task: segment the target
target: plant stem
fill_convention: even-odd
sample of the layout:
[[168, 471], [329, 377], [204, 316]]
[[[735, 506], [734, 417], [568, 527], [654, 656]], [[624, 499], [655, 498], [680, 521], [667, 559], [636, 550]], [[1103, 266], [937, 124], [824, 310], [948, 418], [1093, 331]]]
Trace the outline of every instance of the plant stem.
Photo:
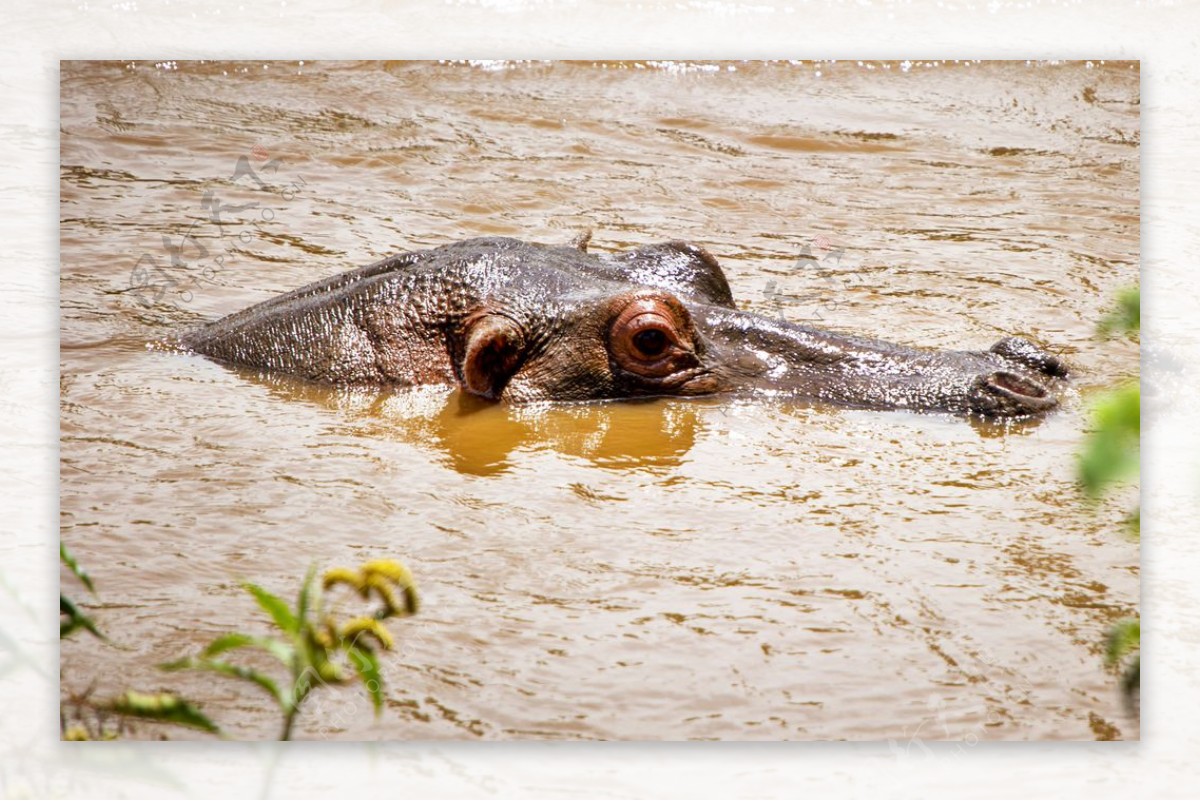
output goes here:
[[289, 741], [291, 736], [294, 721], [298, 711], [298, 705], [291, 708], [285, 716], [284, 727], [280, 737], [280, 741]]
[[295, 693], [293, 702], [288, 708], [285, 715], [284, 727], [280, 737], [280, 741], [289, 741], [292, 733], [294, 721], [298, 714], [301, 705], [309, 692], [305, 689], [304, 691]]

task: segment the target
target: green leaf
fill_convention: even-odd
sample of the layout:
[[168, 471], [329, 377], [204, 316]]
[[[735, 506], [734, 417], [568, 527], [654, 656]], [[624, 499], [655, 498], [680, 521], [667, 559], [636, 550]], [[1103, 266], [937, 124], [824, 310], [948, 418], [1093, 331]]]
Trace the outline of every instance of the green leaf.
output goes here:
[[375, 653], [369, 650], [352, 645], [347, 648], [347, 654], [352, 665], [362, 681], [366, 690], [370, 696], [377, 716], [381, 713], [383, 702], [383, 681], [380, 671], [378, 658]]
[[60, 560], [84, 585], [90, 592], [95, 593], [93, 582], [89, 575], [86, 572], [77, 562], [67, 549], [65, 545], [60, 542]]
[[316, 565], [311, 565], [300, 588], [297, 600], [296, 612], [296, 616], [302, 625], [307, 619], [311, 605], [312, 589], [314, 584], [316, 573]]
[[1131, 536], [1136, 539], [1140, 538], [1140, 505], [1134, 511], [1125, 521], [1128, 530]]
[[1140, 655], [1134, 657], [1131, 663], [1122, 675], [1121, 686], [1122, 691], [1127, 700], [1132, 699], [1135, 694], [1140, 692]]
[[1109, 630], [1107, 637], [1105, 659], [1107, 664], [1112, 665], [1118, 664], [1124, 656], [1140, 648], [1140, 618], [1125, 618], [1114, 624]]
[[145, 694], [133, 691], [127, 691], [112, 702], [110, 709], [114, 712], [127, 716], [172, 723], [202, 730], [211, 733], [219, 733], [219, 728], [192, 703], [172, 693], [153, 694]]
[[1100, 334], [1107, 336], [1114, 332], [1131, 334], [1140, 331], [1140, 287], [1135, 286], [1124, 290], [1118, 298], [1117, 309], [1102, 319], [1099, 325]]
[[294, 649], [289, 645], [275, 638], [258, 637], [242, 633], [235, 632], [220, 636], [214, 640], [202, 651], [201, 656], [205, 658], [216, 656], [227, 651], [245, 647], [256, 648], [272, 655], [290, 669], [294, 655]]
[[1093, 430], [1085, 441], [1078, 463], [1079, 477], [1087, 493], [1092, 497], [1097, 497], [1110, 485], [1135, 474], [1139, 467], [1140, 439], [1140, 390], [1137, 384], [1130, 384], [1100, 397], [1093, 407]]
[[68, 637], [80, 628], [84, 629], [98, 638], [107, 642], [107, 639], [97, 628], [91, 618], [81, 612], [71, 599], [64, 595], [60, 594], [60, 614], [66, 617], [60, 621], [60, 640]]
[[201, 670], [214, 672], [223, 675], [248, 681], [258, 685], [271, 694], [281, 708], [287, 709], [291, 702], [283, 696], [274, 680], [270, 677], [253, 669], [222, 661], [194, 657], [190, 657], [173, 662], [162, 664], [160, 668], [167, 671], [190, 670]]
[[1136, 381], [1132, 381], [1102, 397], [1093, 409], [1094, 419], [1100, 428], [1110, 428], [1127, 436], [1136, 437], [1140, 435], [1140, 386]]
[[251, 583], [244, 583], [244, 588], [253, 595], [261, 608], [269, 614], [280, 629], [289, 634], [296, 634], [299, 629], [299, 622], [283, 600], [260, 587]]

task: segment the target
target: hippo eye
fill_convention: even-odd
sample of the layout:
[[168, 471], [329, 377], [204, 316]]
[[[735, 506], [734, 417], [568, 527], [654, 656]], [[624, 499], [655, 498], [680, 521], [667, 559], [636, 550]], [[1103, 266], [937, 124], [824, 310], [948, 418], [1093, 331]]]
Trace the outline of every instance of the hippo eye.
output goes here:
[[632, 338], [632, 343], [639, 355], [652, 359], [662, 355], [670, 343], [668, 337], [662, 330], [655, 328], [646, 328], [636, 333]]
[[638, 298], [626, 306], [613, 323], [610, 334], [611, 353], [618, 365], [625, 370], [649, 378], [665, 378], [681, 369], [694, 358], [689, 348], [681, 343], [686, 339], [680, 328], [686, 329], [686, 323], [680, 323], [680, 315], [687, 315], [684, 311], [674, 309], [668, 302], [655, 298]]

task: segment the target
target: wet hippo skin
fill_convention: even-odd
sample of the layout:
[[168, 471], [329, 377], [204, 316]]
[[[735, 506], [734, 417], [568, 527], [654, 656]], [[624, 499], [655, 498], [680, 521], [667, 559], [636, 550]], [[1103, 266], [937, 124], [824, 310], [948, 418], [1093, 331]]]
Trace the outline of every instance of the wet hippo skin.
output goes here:
[[981, 351], [932, 351], [798, 325], [738, 310], [723, 271], [713, 256], [694, 244], [671, 242], [615, 254], [589, 254], [584, 236], [571, 246], [548, 246], [504, 238], [479, 238], [395, 256], [309, 285], [218, 320], [181, 337], [183, 347], [222, 362], [289, 374], [324, 383], [402, 387], [433, 384], [457, 387], [479, 397], [503, 402], [570, 401], [741, 393], [800, 398], [855, 407], [1012, 417], [1042, 414], [1057, 407], [1056, 392], [1068, 375], [1063, 362], [1025, 339], [1006, 338]]

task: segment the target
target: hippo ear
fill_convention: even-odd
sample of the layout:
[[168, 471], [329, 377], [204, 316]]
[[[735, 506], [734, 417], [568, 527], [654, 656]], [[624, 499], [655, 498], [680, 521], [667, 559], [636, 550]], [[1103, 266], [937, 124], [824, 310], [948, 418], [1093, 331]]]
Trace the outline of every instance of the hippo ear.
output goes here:
[[514, 321], [502, 315], [485, 313], [468, 322], [465, 339], [464, 355], [461, 367], [461, 377], [464, 389], [472, 394], [494, 400], [499, 398], [503, 390], [520, 365], [527, 344], [524, 334]]

